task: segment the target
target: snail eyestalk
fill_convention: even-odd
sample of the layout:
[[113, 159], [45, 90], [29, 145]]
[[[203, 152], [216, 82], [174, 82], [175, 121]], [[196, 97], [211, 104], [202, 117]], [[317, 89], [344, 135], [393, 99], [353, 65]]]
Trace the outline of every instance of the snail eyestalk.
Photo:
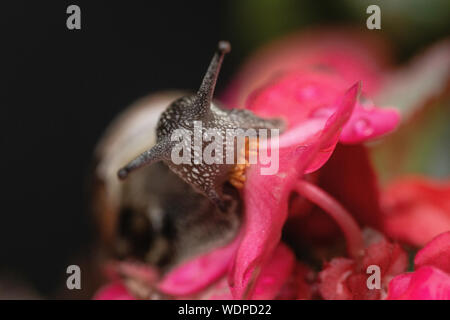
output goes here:
[[151, 149], [143, 153], [120, 170], [118, 174], [120, 179], [124, 179], [132, 172], [142, 167], [161, 160], [175, 173], [194, 189], [201, 193], [214, 203], [221, 211], [226, 212], [228, 207], [235, 199], [228, 199], [231, 193], [235, 197], [234, 191], [224, 188], [226, 183], [230, 178], [231, 171], [233, 186], [242, 188], [245, 181], [244, 168], [239, 167], [239, 171], [234, 170], [234, 163], [227, 162], [227, 151], [229, 144], [222, 141], [222, 151], [220, 156], [214, 149], [214, 157], [221, 161], [203, 161], [203, 153], [208, 153], [212, 146], [221, 147], [216, 143], [211, 145], [208, 141], [203, 141], [203, 131], [200, 129], [200, 135], [196, 134], [197, 122], [201, 123], [203, 128], [211, 128], [225, 137], [228, 129], [235, 129], [244, 134], [247, 129], [278, 129], [282, 124], [280, 120], [260, 118], [248, 110], [240, 109], [223, 109], [219, 106], [212, 106], [212, 100], [217, 80], [224, 57], [230, 50], [230, 44], [225, 41], [220, 41], [206, 73], [196, 94], [181, 97], [171, 103], [160, 116], [156, 128], [157, 144]]
[[[198, 91], [194, 98], [194, 102], [188, 107], [192, 108], [192, 114], [200, 115], [204, 115], [209, 112], [218, 76], [225, 54], [231, 50], [230, 44], [226, 41], [220, 41], [218, 44], [217, 49], [212, 59]], [[118, 171], [118, 177], [123, 180], [128, 176], [128, 174], [142, 167], [161, 160], [168, 160], [170, 154], [172, 143], [168, 141], [168, 137], [165, 139], [161, 140], [152, 148], [146, 151]]]
[[165, 143], [165, 140], [163, 140], [150, 149], [144, 152], [125, 166], [118, 171], [118, 177], [122, 180], [126, 179], [129, 174], [130, 173], [144, 166], [146, 166], [156, 162], [167, 158], [168, 150], [170, 153], [170, 147], [169, 149], [170, 144]]
[[229, 42], [225, 41], [220, 41], [218, 44], [217, 50], [212, 59], [199, 89], [196, 94], [198, 110], [198, 113], [206, 112], [210, 107], [214, 92], [217, 80], [224, 57], [226, 53], [230, 52], [231, 46]]

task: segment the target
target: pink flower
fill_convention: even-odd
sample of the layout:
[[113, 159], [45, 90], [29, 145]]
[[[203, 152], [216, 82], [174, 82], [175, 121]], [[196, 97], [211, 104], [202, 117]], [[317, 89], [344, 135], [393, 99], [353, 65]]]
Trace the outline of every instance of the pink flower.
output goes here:
[[363, 33], [350, 28], [336, 28], [313, 29], [289, 35], [259, 49], [248, 59], [232, 82], [223, 96], [224, 102], [233, 107], [240, 107], [244, 105], [249, 94], [269, 82], [273, 77], [283, 73], [306, 68], [316, 68], [327, 69], [343, 78], [347, 86], [357, 81], [363, 80], [365, 93], [372, 94], [378, 89], [391, 60], [389, 48], [384, 41], [373, 34]]
[[[339, 96], [343, 94], [348, 87], [347, 83], [341, 75], [325, 70], [316, 70], [312, 67], [286, 73], [273, 79], [263, 87], [253, 92], [248, 98], [246, 107], [262, 117], [280, 117], [285, 120], [292, 131], [286, 133], [301, 140], [301, 135], [305, 129], [305, 123], [315, 118], [325, 117], [332, 114], [335, 106], [333, 104]], [[357, 102], [354, 110], [343, 128], [339, 141], [348, 144], [354, 144], [372, 140], [395, 129], [399, 121], [399, 113], [392, 109], [378, 109], [369, 100], [365, 99]]]
[[[365, 249], [363, 257], [360, 261], [354, 259], [342, 258], [335, 258], [325, 265], [324, 269], [319, 273], [320, 284], [319, 289], [323, 299], [354, 300], [377, 300], [385, 297], [389, 282], [393, 277], [405, 271], [408, 263], [406, 254], [398, 244], [393, 244], [384, 239], [382, 239], [372, 244]], [[376, 266], [380, 268], [381, 282], [381, 287], [369, 289], [367, 282], [369, 275], [367, 273], [369, 266]]]
[[389, 285], [389, 293], [388, 300], [450, 300], [450, 276], [446, 273], [434, 267], [425, 266], [412, 273], [400, 275], [394, 278]]
[[450, 183], [447, 181], [437, 181], [421, 177], [405, 177], [390, 183], [386, 189], [382, 192], [383, 218], [383, 229], [385, 233], [394, 239], [416, 246], [422, 246], [441, 233], [450, 230]]
[[389, 285], [389, 294], [388, 299], [395, 300], [403, 299], [408, 300], [450, 300], [450, 231], [440, 235], [435, 238], [417, 253], [414, 262], [416, 271], [400, 275], [394, 278]]
[[[272, 259], [260, 268], [258, 278], [252, 283], [253, 289], [251, 295], [247, 296], [248, 299], [273, 299], [277, 297], [282, 289], [289, 279], [295, 272], [295, 257], [289, 248], [283, 244], [279, 244], [275, 250]], [[214, 285], [199, 297], [202, 299], [233, 299], [227, 279], [225, 277], [213, 284]]]
[[421, 250], [416, 254], [414, 262], [417, 269], [424, 266], [432, 266], [440, 269], [445, 272], [450, 274], [450, 231], [440, 234], [425, 246], [426, 247]]
[[228, 270], [236, 249], [239, 238], [229, 245], [219, 248], [205, 254], [201, 255], [196, 258], [189, 261], [172, 270], [162, 278], [158, 284], [158, 289], [164, 293], [173, 296], [187, 296], [195, 294], [199, 292], [225, 275]]
[[[247, 182], [243, 192], [246, 200], [246, 219], [242, 236], [235, 254], [231, 271], [229, 275], [232, 298], [268, 297], [269, 293], [273, 298], [294, 271], [294, 259], [290, 250], [279, 244], [282, 228], [287, 215], [288, 196], [294, 189], [298, 180], [306, 171], [318, 168], [328, 159], [338, 140], [340, 130], [350, 116], [356, 102], [359, 89], [359, 85], [355, 85], [336, 101], [331, 101], [329, 108], [332, 112], [306, 119], [301, 125], [310, 126], [310, 130], [304, 140], [292, 139], [288, 134], [280, 138], [280, 169], [278, 175], [263, 176], [259, 175], [258, 164], [248, 171]], [[188, 262], [172, 271], [156, 284], [160, 292], [171, 295], [182, 296], [194, 294], [218, 279], [227, 269], [232, 250], [228, 248], [222, 248]], [[271, 292], [266, 282], [264, 290], [258, 288], [262, 280], [263, 284], [266, 278], [278, 289]], [[274, 255], [280, 255], [275, 264], [272, 263]], [[203, 271], [202, 277], [197, 276]], [[268, 202], [261, 202], [264, 198]]]
[[[397, 124], [399, 117], [395, 111], [378, 109], [366, 102], [362, 103], [358, 100], [361, 84], [350, 85], [363, 73], [376, 77], [375, 68], [361, 72], [346, 59], [357, 57], [366, 60], [363, 55], [351, 53], [352, 46], [337, 46], [342, 54], [334, 58], [317, 43], [317, 48], [308, 53], [312, 60], [323, 67], [337, 68], [339, 72], [317, 69], [315, 64], [291, 72], [271, 81], [260, 89], [254, 92], [245, 107], [262, 116], [285, 118], [288, 124], [288, 130], [280, 137], [279, 170], [277, 175], [263, 176], [259, 174], [261, 165], [254, 165], [246, 173], [247, 179], [243, 192], [245, 207], [245, 222], [235, 250], [233, 245], [227, 248], [220, 248], [186, 263], [168, 273], [154, 284], [158, 291], [164, 294], [177, 297], [197, 295], [214, 283], [222, 283], [221, 277], [227, 273], [232, 298], [275, 297], [293, 275], [295, 269], [293, 256], [289, 249], [280, 243], [281, 233], [288, 214], [288, 201], [292, 192], [306, 192], [317, 201], [322, 202], [334, 214], [333, 218], [345, 229], [350, 254], [354, 256], [363, 247], [358, 227], [351, 216], [324, 193], [301, 183], [303, 175], [316, 171], [325, 164], [332, 154], [339, 140], [344, 143], [358, 143], [375, 138], [392, 130]], [[259, 289], [260, 282], [269, 280], [277, 290]], [[328, 53], [318, 60], [314, 58], [318, 52]], [[274, 265], [274, 256], [279, 256]], [[303, 285], [306, 293], [308, 286]], [[324, 43], [331, 43], [330, 38]], [[306, 295], [298, 292], [297, 296]]]
[[[244, 219], [240, 234], [232, 243], [198, 256], [174, 268], [161, 276], [153, 277], [139, 267], [119, 267], [120, 273], [138, 279], [161, 298], [185, 299], [385, 299], [426, 298], [444, 298], [449, 296], [450, 232], [436, 238], [417, 254], [415, 261], [416, 272], [403, 274], [407, 268], [407, 255], [400, 245], [379, 234], [365, 243], [361, 228], [370, 227], [396, 240], [422, 246], [438, 233], [450, 230], [447, 198], [448, 186], [415, 179], [396, 182], [380, 193], [376, 174], [371, 164], [367, 148], [362, 144], [377, 139], [391, 132], [397, 127], [400, 117], [396, 110], [376, 107], [369, 99], [383, 86], [388, 58], [379, 40], [368, 40], [357, 33], [339, 30], [289, 37], [261, 51], [246, 64], [223, 97], [229, 106], [246, 108], [263, 117], [281, 117], [287, 122], [287, 129], [280, 137], [278, 174], [261, 176], [262, 163], [248, 167], [242, 195], [244, 202]], [[307, 245], [315, 259], [327, 261], [318, 273], [304, 261], [298, 261], [290, 247], [282, 241], [282, 234], [288, 236], [294, 245]], [[129, 288], [115, 277], [113, 284], [100, 291], [98, 298], [130, 297]], [[381, 289], [367, 288], [367, 268], [373, 264], [381, 268]], [[330, 245], [339, 246], [344, 241], [346, 253]]]
[[[274, 176], [262, 176], [256, 173], [256, 166], [247, 171], [247, 180], [243, 192], [246, 205], [245, 228], [243, 239], [237, 253], [235, 264], [230, 281], [235, 298], [242, 298], [256, 267], [270, 257], [273, 248], [280, 238], [283, 226], [287, 218], [288, 198], [294, 190], [300, 193], [306, 189], [299, 187], [298, 183], [304, 175], [318, 170], [329, 159], [338, 141], [345, 143], [358, 143], [376, 138], [395, 129], [400, 117], [396, 111], [376, 108], [372, 105], [359, 103], [353, 87], [345, 93], [346, 79], [339, 74], [320, 69], [315, 69], [314, 65], [286, 73], [272, 79], [268, 84], [251, 94], [247, 101], [247, 108], [264, 117], [283, 117], [288, 125], [288, 130], [280, 137], [280, 167], [279, 174]], [[358, 232], [353, 220], [348, 223], [349, 218], [345, 214], [333, 219], [345, 224], [349, 250], [355, 254], [359, 247]], [[296, 154], [291, 151], [293, 147], [297, 148]], [[339, 99], [344, 93], [344, 98], [338, 103]], [[327, 67], [325, 59], [322, 63]]]
[[260, 165], [252, 166], [247, 172], [247, 180], [243, 192], [245, 203], [245, 216], [243, 236], [237, 252], [230, 278], [230, 283], [234, 297], [238, 299], [243, 298], [252, 279], [256, 276], [255, 271], [270, 258], [281, 237], [282, 229], [288, 214], [288, 202], [290, 194], [295, 190], [297, 183], [305, 173], [318, 169], [330, 156], [338, 140], [340, 131], [350, 116], [356, 101], [359, 88], [355, 85], [347, 91], [338, 103], [331, 102], [329, 107], [334, 113], [323, 115], [319, 118], [313, 117], [307, 117], [297, 127], [305, 126], [308, 132], [300, 139], [296, 136], [291, 137], [289, 130], [280, 138], [279, 174], [263, 176], [259, 174]]

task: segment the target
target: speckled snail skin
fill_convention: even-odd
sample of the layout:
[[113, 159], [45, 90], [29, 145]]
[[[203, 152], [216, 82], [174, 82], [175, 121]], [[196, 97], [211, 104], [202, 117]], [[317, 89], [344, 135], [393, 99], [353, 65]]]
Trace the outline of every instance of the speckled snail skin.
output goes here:
[[170, 138], [173, 131], [181, 128], [192, 130], [195, 121], [202, 121], [203, 128], [218, 128], [225, 134], [225, 129], [269, 128], [282, 128], [281, 121], [260, 119], [247, 110], [235, 109], [221, 109], [212, 99], [218, 75], [224, 56], [230, 49], [229, 43], [221, 41], [199, 89], [195, 95], [188, 95], [178, 92], [155, 93], [131, 106], [111, 124], [97, 146], [95, 153], [93, 208], [97, 218], [103, 243], [114, 258], [137, 260], [157, 266], [164, 270], [210, 248], [226, 244], [234, 238], [240, 226], [242, 203], [239, 192], [228, 180], [233, 169], [233, 164], [211, 164], [175, 165], [170, 158], [171, 147]]
[[[205, 75], [197, 94], [183, 97], [173, 102], [161, 116], [157, 126], [157, 144], [142, 154], [119, 171], [118, 175], [121, 179], [125, 179], [129, 173], [143, 166], [162, 160], [177, 174], [194, 188], [205, 195], [221, 209], [226, 211], [226, 206], [222, 188], [224, 183], [228, 180], [233, 164], [226, 164], [224, 151], [222, 164], [206, 164], [202, 162], [198, 164], [174, 164], [171, 160], [171, 151], [174, 144], [171, 140], [171, 136], [175, 129], [194, 131], [194, 121], [201, 121], [204, 132], [208, 128], [213, 128], [221, 134], [225, 143], [228, 129], [273, 129], [282, 127], [282, 123], [279, 119], [268, 120], [257, 117], [251, 111], [240, 109], [222, 109], [212, 103], [213, 94], [220, 69], [225, 53], [230, 52], [230, 44], [225, 41], [221, 41]], [[189, 149], [193, 160], [194, 146], [194, 141]], [[203, 143], [202, 153], [207, 144]]]

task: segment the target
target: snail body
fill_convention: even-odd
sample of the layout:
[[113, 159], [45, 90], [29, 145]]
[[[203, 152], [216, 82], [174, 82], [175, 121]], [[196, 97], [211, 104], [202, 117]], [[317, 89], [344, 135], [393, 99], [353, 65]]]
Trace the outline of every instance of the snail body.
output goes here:
[[241, 222], [241, 204], [236, 190], [229, 186], [225, 187], [226, 192], [234, 199], [226, 212], [221, 211], [206, 197], [195, 190], [170, 169], [165, 163], [161, 162], [140, 169], [138, 173], [131, 175], [124, 181], [117, 180], [117, 169], [141, 152], [153, 146], [156, 142], [156, 127], [161, 114], [169, 103], [184, 93], [178, 92], [167, 92], [152, 95], [139, 101], [131, 106], [112, 123], [98, 143], [95, 153], [95, 161], [93, 191], [93, 209], [97, 223], [104, 251], [112, 259], [140, 261], [167, 270], [194, 255], [208, 250], [213, 247], [224, 245], [235, 237]]
[[[115, 256], [121, 258], [131, 258], [164, 268], [168, 268], [198, 253], [231, 241], [235, 236], [240, 226], [242, 214], [242, 203], [239, 191], [230, 181], [230, 174], [236, 171], [236, 164], [225, 162], [226, 154], [214, 154], [223, 161], [219, 163], [194, 162], [184, 163], [174, 163], [172, 152], [179, 142], [173, 139], [173, 133], [194, 132], [198, 123], [202, 124], [200, 138], [208, 136], [208, 129], [214, 129], [223, 139], [224, 143], [234, 143], [234, 138], [226, 140], [229, 130], [264, 129], [282, 128], [281, 120], [259, 118], [249, 111], [240, 109], [224, 109], [212, 100], [218, 75], [224, 56], [230, 49], [230, 44], [221, 41], [214, 55], [197, 94], [166, 93], [152, 96], [146, 100], [131, 107], [113, 123], [99, 143], [96, 154], [94, 208], [100, 220], [101, 234]], [[189, 157], [194, 159], [195, 153], [203, 153], [210, 145], [204, 141], [195, 145], [195, 137], [185, 145]]]
[[[203, 142], [200, 146], [196, 146], [195, 141], [188, 141], [186, 148], [188, 159], [194, 160], [181, 164], [174, 163], [172, 151], [176, 145], [173, 138], [175, 131], [182, 136], [195, 130], [196, 123], [200, 123], [202, 127], [199, 137], [194, 137], [194, 139], [203, 137], [208, 134], [208, 129], [212, 129], [215, 133], [221, 137], [222, 145], [219, 149], [223, 151], [226, 143], [234, 144], [235, 138], [229, 134], [238, 130], [243, 132], [248, 129], [279, 129], [283, 123], [277, 119], [264, 119], [256, 116], [251, 111], [240, 109], [224, 109], [212, 103], [213, 94], [224, 55], [231, 49], [228, 42], [221, 41], [205, 75], [198, 92], [194, 95], [186, 96], [176, 100], [162, 113], [157, 126], [157, 144], [150, 149], [144, 152], [117, 172], [119, 179], [125, 179], [132, 172], [142, 167], [162, 160], [176, 173], [196, 190], [202, 193], [221, 209], [225, 211], [228, 197], [224, 197], [223, 190], [223, 185], [229, 178], [230, 172], [236, 163], [227, 161], [225, 152], [221, 153], [219, 163], [206, 163], [202, 161], [195, 163], [196, 154], [204, 153], [209, 144]], [[237, 153], [236, 147], [232, 146], [233, 150]]]

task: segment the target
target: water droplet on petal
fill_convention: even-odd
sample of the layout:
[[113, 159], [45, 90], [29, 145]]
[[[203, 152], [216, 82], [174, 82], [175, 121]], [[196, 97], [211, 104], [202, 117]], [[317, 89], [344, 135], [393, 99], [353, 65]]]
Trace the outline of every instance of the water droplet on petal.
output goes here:
[[354, 130], [356, 134], [364, 136], [369, 136], [374, 132], [374, 128], [373, 128], [368, 120], [363, 118], [361, 118], [357, 120], [354, 125]]
[[299, 90], [297, 94], [297, 99], [301, 101], [314, 99], [317, 95], [317, 91], [315, 87], [310, 85], [308, 85]]
[[313, 118], [326, 118], [330, 117], [333, 113], [333, 111], [331, 108], [325, 107], [321, 107], [314, 110], [310, 113], [310, 117]]

